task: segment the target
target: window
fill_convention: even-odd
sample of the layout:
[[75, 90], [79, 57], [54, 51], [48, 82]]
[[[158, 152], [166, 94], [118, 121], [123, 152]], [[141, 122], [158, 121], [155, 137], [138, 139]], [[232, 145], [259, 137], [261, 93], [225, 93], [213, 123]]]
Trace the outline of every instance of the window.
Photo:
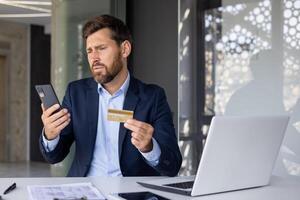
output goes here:
[[[180, 0], [179, 35], [179, 97], [180, 101], [179, 117], [182, 140], [180, 144], [185, 159], [183, 167], [185, 174], [195, 173], [205, 140], [211, 116], [218, 115], [291, 115], [290, 123], [275, 169], [275, 173], [281, 175], [300, 175], [300, 149], [299, 145], [300, 139], [300, 104], [299, 100], [300, 90], [300, 0], [288, 0], [234, 1], [225, 0], [221, 2], [207, 1], [194, 1]], [[193, 168], [188, 172], [188, 164], [194, 161]], [[196, 153], [193, 149], [197, 149]]]

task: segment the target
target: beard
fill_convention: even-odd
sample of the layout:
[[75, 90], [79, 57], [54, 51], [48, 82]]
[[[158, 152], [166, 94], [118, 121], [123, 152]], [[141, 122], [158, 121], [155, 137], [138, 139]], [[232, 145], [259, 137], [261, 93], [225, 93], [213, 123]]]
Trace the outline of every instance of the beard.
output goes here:
[[[122, 69], [123, 64], [121, 58], [121, 54], [118, 54], [115, 59], [114, 58], [110, 71], [106, 65], [98, 61], [92, 64], [92, 68], [91, 71], [95, 81], [101, 84], [105, 84], [110, 82], [119, 74]], [[93, 70], [93, 66], [97, 66], [95, 65], [99, 65], [103, 67], [104, 72], [96, 72]]]

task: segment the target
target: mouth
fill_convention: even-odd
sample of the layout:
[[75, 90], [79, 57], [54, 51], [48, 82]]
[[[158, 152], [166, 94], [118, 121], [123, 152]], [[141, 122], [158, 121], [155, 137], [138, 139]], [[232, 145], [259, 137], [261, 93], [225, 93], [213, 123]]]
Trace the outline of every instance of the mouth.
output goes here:
[[100, 65], [96, 64], [92, 66], [92, 68], [94, 72], [98, 72], [104, 69], [106, 67], [104, 65]]
[[94, 70], [99, 69], [101, 69], [105, 67], [102, 65], [94, 65], [93, 68]]

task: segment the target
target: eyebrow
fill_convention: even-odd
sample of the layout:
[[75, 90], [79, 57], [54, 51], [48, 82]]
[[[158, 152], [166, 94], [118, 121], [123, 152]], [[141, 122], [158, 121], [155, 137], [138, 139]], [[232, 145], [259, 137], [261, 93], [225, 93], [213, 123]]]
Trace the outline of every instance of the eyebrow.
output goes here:
[[[95, 50], [96, 49], [100, 48], [107, 45], [105, 44], [102, 44], [94, 46]], [[85, 50], [87, 51], [92, 49], [92, 47], [89, 47]]]

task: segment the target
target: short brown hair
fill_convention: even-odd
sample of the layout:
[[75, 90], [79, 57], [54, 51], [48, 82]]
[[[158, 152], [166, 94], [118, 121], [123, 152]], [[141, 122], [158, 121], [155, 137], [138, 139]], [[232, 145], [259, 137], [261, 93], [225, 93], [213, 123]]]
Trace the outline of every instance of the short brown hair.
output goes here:
[[85, 24], [82, 31], [82, 36], [84, 40], [86, 40], [88, 36], [104, 28], [107, 28], [111, 30], [112, 36], [111, 34], [112, 39], [116, 41], [119, 46], [123, 41], [128, 40], [131, 44], [132, 42], [132, 38], [129, 30], [127, 26], [119, 19], [109, 15], [102, 15], [89, 19]]

